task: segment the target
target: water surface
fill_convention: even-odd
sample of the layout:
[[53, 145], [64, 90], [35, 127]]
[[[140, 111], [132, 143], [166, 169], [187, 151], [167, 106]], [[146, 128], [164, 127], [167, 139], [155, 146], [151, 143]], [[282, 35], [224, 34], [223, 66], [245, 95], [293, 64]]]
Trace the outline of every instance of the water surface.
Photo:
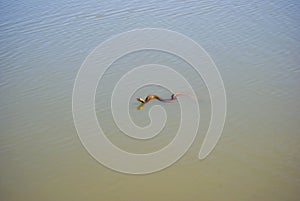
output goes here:
[[[1, 181], [0, 194], [1, 200], [217, 200], [299, 200], [300, 178], [300, 132], [300, 76], [299, 3], [295, 1], [233, 1], [160, 1], [132, 2], [114, 1], [107, 3], [92, 1], [55, 1], [1, 1], [0, 6], [0, 115], [0, 143]], [[144, 176], [127, 175], [115, 172], [101, 165], [90, 156], [81, 144], [73, 123], [71, 107], [73, 86], [76, 74], [85, 58], [97, 45], [116, 34], [133, 29], [146, 27], [165, 28], [185, 34], [203, 46], [213, 58], [223, 78], [227, 94], [228, 104], [228, 112], [224, 131], [220, 141], [210, 156], [201, 162], [196, 157], [208, 126], [210, 107], [208, 92], [203, 82], [187, 64], [174, 56], [153, 51], [140, 52], [122, 59], [115, 63], [106, 73], [97, 91], [96, 108], [99, 121], [105, 128], [111, 141], [126, 150], [141, 153], [157, 150], [165, 146], [174, 136], [179, 120], [177, 103], [165, 106], [169, 114], [167, 128], [156, 138], [142, 143], [128, 138], [120, 133], [112, 121], [109, 100], [115, 82], [134, 65], [146, 64], [150, 62], [168, 65], [183, 74], [192, 84], [199, 98], [202, 120], [197, 139], [185, 156], [171, 167], [157, 173]], [[141, 125], [147, 125], [149, 105], [138, 111], [133, 101], [130, 111], [134, 120]], [[149, 86], [138, 91], [137, 96], [155, 92], [169, 96], [168, 92], [163, 89]]]

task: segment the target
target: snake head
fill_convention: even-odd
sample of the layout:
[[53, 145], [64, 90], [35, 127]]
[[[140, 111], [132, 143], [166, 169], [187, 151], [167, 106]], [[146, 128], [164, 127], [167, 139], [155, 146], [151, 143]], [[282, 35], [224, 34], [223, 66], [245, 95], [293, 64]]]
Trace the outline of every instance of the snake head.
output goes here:
[[142, 103], [145, 103], [145, 100], [141, 98], [137, 98], [138, 101]]

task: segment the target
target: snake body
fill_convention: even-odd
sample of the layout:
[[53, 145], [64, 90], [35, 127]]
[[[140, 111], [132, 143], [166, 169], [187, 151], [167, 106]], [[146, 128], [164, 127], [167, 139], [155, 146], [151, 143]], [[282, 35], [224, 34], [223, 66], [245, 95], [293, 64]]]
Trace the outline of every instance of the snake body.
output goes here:
[[170, 99], [163, 99], [156, 95], [148, 95], [145, 99], [139, 98], [137, 98], [138, 101], [144, 104], [149, 102], [149, 101], [154, 99], [158, 100], [162, 102], [171, 102], [175, 100], [176, 100], [178, 95], [185, 95], [182, 93], [174, 93], [172, 94]]

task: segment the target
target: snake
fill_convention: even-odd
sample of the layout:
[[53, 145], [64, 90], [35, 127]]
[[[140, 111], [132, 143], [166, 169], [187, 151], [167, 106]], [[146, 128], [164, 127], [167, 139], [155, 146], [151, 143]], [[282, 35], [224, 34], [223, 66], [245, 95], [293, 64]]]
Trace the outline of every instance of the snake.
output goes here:
[[137, 109], [140, 110], [144, 105], [145, 104], [152, 100], [156, 100], [155, 99], [162, 102], [172, 102], [176, 100], [177, 100], [177, 96], [180, 95], [186, 95], [191, 96], [188, 94], [183, 93], [179, 92], [178, 92], [171, 94], [171, 98], [167, 99], [160, 98], [159, 96], [151, 94], [152, 95], [148, 95], [145, 99], [139, 97], [138, 99], [137, 97], [137, 101], [141, 102], [141, 103], [138, 107]]

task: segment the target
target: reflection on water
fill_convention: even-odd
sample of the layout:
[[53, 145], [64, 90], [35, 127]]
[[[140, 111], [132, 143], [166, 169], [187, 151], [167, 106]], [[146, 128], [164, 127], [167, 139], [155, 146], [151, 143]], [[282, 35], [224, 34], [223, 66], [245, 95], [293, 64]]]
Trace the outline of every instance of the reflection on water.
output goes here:
[[[56, 0], [48, 2], [36, 1], [20, 2], [2, 1], [0, 8], [0, 62], [0, 124], [1, 200], [53, 200], [59, 198], [66, 200], [252, 200], [299, 200], [300, 177], [299, 136], [300, 111], [299, 22], [300, 18], [298, 1], [259, 2], [224, 1], [154, 1], [125, 3], [121, 1], [114, 1], [110, 3], [73, 1], [65, 3]], [[92, 49], [111, 36], [131, 29], [145, 27], [160, 27], [180, 32], [190, 37], [204, 47], [214, 59], [222, 75], [227, 92], [228, 104], [228, 114], [223, 135], [214, 152], [204, 161], [197, 161], [197, 155], [210, 119], [210, 104], [207, 90], [203, 82], [186, 63], [171, 55], [159, 52], [147, 51], [129, 55], [113, 64], [99, 84], [96, 99], [96, 108], [99, 121], [104, 126], [110, 140], [124, 150], [144, 153], [162, 148], [174, 137], [180, 120], [178, 104], [161, 104], [169, 114], [166, 127], [160, 135], [153, 139], [142, 142], [126, 137], [115, 127], [110, 110], [110, 95], [115, 83], [124, 73], [135, 66], [150, 63], [156, 63], [170, 66], [186, 77], [194, 88], [200, 101], [201, 117], [201, 124], [197, 138], [192, 147], [182, 159], [166, 170], [145, 176], [124, 175], [110, 170], [97, 163], [85, 150], [78, 139], [72, 118], [71, 107], [72, 90], [76, 74], [82, 62]], [[161, 94], [166, 97], [170, 95], [170, 91], [154, 86], [148, 86], [138, 90], [132, 100], [130, 111], [133, 120], [140, 126], [149, 124], [148, 111], [154, 102], [145, 105], [142, 110], [137, 110], [136, 97], [143, 97], [150, 93]]]

